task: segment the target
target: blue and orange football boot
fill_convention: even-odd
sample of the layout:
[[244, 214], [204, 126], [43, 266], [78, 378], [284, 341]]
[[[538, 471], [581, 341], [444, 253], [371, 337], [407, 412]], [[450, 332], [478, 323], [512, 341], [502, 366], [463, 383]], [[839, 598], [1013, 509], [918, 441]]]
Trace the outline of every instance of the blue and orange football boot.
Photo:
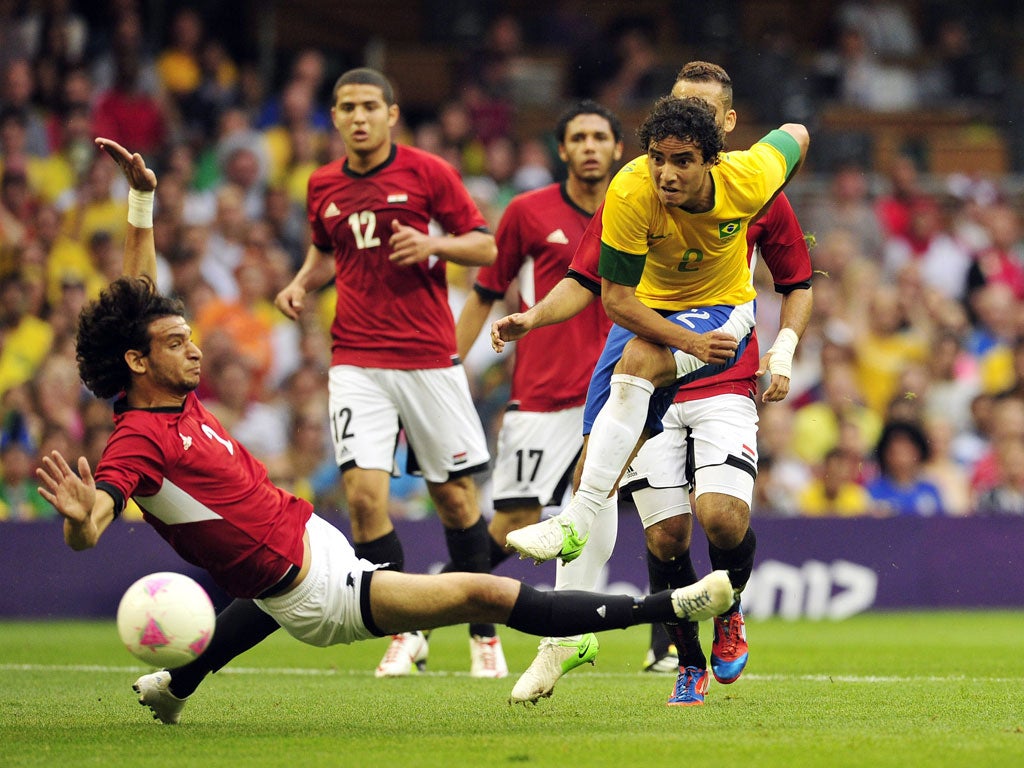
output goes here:
[[715, 678], [719, 683], [726, 684], [732, 683], [740, 677], [748, 661], [748, 646], [745, 634], [745, 625], [742, 611], [738, 605], [735, 611], [713, 619], [714, 633], [711, 656], [711, 667]]
[[688, 666], [680, 669], [672, 696], [667, 701], [667, 706], [691, 706], [704, 705], [705, 695], [709, 687], [710, 677], [707, 670], [692, 666]]

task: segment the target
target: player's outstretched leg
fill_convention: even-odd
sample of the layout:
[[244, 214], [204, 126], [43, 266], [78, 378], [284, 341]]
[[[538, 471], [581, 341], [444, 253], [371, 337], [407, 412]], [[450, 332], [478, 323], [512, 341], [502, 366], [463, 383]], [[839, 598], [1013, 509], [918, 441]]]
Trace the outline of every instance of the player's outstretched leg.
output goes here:
[[568, 636], [573, 634], [625, 628], [639, 624], [670, 621], [674, 618], [690, 621], [703, 621], [720, 614], [728, 607], [732, 599], [732, 587], [726, 571], [714, 571], [695, 583], [688, 586], [639, 598], [622, 595], [610, 595], [577, 590], [541, 591], [524, 584], [519, 585], [516, 601], [504, 623], [513, 629], [540, 636]]
[[235, 599], [218, 613], [213, 638], [199, 657], [182, 666], [141, 676], [133, 685], [133, 690], [139, 694], [139, 702], [152, 710], [154, 718], [165, 724], [177, 724], [187, 699], [198, 687], [208, 674], [217, 671], [237, 656], [253, 647], [280, 628], [274, 619], [258, 607], [254, 601], [246, 599]]

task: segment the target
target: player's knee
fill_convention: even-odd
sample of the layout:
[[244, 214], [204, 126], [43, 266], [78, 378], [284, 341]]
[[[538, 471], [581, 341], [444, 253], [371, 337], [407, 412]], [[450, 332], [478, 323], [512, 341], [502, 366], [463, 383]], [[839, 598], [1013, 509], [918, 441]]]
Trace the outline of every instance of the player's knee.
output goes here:
[[472, 478], [464, 477], [448, 481], [444, 483], [430, 484], [428, 486], [431, 497], [437, 508], [439, 516], [446, 527], [463, 529], [475, 524], [479, 518], [480, 514]]
[[349, 513], [352, 518], [362, 521], [369, 521], [387, 515], [387, 496], [383, 495], [366, 485], [353, 484], [346, 487], [346, 501]]
[[659, 386], [675, 378], [675, 365], [671, 354], [667, 347], [654, 344], [642, 339], [634, 338], [627, 343], [620, 359], [615, 368], [615, 373], [640, 377], [648, 380]]
[[684, 553], [689, 549], [691, 541], [691, 534], [690, 515], [680, 515], [664, 521], [660, 521], [645, 529], [645, 537], [648, 549], [660, 560], [667, 562]]
[[698, 516], [709, 542], [720, 548], [731, 549], [741, 542], [749, 525], [749, 508], [742, 500], [720, 494], [707, 494], [711, 496], [719, 496], [713, 503], [702, 506], [700, 502], [703, 497], [698, 498]]

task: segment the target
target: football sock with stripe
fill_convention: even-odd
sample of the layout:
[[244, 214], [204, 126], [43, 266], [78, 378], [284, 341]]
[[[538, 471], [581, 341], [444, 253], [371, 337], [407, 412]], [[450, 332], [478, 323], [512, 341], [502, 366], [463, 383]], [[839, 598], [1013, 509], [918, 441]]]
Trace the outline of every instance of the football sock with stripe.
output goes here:
[[633, 598], [627, 595], [607, 595], [577, 590], [541, 591], [521, 583], [519, 595], [505, 624], [513, 629], [539, 636], [569, 636], [612, 629], [619, 629], [643, 623], [666, 621], [675, 616], [669, 591], [641, 598]]

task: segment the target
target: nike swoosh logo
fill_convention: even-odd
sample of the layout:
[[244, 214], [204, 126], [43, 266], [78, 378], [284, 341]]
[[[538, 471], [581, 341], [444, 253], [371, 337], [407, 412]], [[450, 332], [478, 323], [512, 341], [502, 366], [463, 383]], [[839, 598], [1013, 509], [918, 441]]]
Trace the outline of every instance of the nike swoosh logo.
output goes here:
[[585, 644], [580, 647], [578, 653], [578, 658], [583, 659], [589, 650], [591, 642], [588, 638]]

